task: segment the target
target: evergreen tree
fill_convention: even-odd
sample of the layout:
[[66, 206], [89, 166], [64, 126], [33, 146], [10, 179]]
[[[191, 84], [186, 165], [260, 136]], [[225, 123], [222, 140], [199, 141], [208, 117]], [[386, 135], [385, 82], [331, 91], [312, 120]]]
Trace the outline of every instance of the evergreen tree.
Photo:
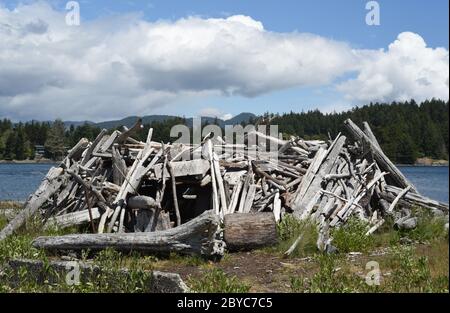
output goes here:
[[25, 134], [22, 126], [19, 126], [15, 138], [14, 149], [15, 155], [15, 159], [20, 160], [25, 160], [26, 158], [26, 149], [25, 142], [26, 144]]
[[61, 160], [64, 155], [66, 151], [64, 143], [64, 132], [65, 134], [64, 123], [60, 120], [56, 120], [51, 127], [48, 132], [47, 137], [45, 144], [45, 148], [47, 153], [49, 157], [55, 160]]
[[12, 160], [16, 158], [14, 149], [16, 142], [16, 136], [15, 132], [11, 131], [9, 132], [8, 133], [7, 138], [5, 143], [4, 154], [4, 158], [8, 160]]

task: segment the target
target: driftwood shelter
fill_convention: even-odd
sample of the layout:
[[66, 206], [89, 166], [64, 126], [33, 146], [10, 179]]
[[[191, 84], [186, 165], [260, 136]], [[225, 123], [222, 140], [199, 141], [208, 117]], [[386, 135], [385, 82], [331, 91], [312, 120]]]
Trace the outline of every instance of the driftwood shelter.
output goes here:
[[[386, 216], [394, 216], [397, 227], [415, 228], [416, 219], [410, 215], [409, 207], [416, 205], [427, 208], [438, 214], [448, 214], [448, 205], [423, 197], [385, 155], [367, 123], [362, 130], [348, 119], [345, 124], [351, 138], [341, 134], [326, 141], [292, 138], [286, 141], [254, 131], [252, 135], [261, 139], [256, 146], [230, 144], [207, 135], [200, 145], [164, 144], [153, 141], [151, 128], [145, 143], [133, 139], [133, 133], [142, 127], [140, 120], [131, 128], [109, 134], [104, 129], [93, 142], [83, 139], [72, 148], [61, 164], [51, 169], [36, 192], [30, 196], [23, 209], [0, 233], [0, 240], [4, 239], [24, 224], [28, 217], [36, 215], [42, 218], [48, 227], [66, 227], [85, 224], [89, 233], [36, 238], [33, 245], [48, 250], [99, 250], [109, 247], [124, 251], [141, 251], [147, 253], [163, 253], [174, 252], [220, 258], [226, 249], [233, 250], [251, 249], [277, 243], [276, 223], [289, 214], [300, 220], [311, 219], [316, 223], [319, 232], [318, 249], [327, 251], [333, 246], [330, 229], [342, 226], [352, 215], [371, 224], [368, 235], [376, 231], [384, 222]], [[278, 145], [276, 153], [264, 150], [268, 143]], [[291, 252], [302, 238], [300, 237], [287, 253]], [[250, 148], [257, 154], [247, 153]]]

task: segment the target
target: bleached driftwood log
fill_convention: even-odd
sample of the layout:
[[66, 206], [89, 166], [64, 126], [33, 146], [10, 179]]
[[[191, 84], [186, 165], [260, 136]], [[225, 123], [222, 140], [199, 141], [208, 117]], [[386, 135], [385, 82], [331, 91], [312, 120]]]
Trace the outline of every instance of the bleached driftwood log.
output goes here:
[[411, 186], [408, 186], [399, 193], [390, 205], [387, 211], [387, 213], [391, 214], [399, 201], [402, 197], [404, 197], [411, 188]]
[[363, 122], [364, 132], [372, 141], [372, 142], [377, 148], [381, 150], [381, 146], [379, 145], [378, 141], [375, 136], [370, 126], [367, 122]]
[[86, 138], [82, 138], [68, 153], [67, 157], [64, 159], [67, 160], [73, 159], [76, 161], [80, 159], [84, 150], [88, 146], [89, 142]]
[[381, 169], [389, 173], [389, 178], [393, 180], [399, 187], [404, 188], [411, 186], [411, 192], [417, 193], [416, 189], [406, 178], [401, 172], [384, 153], [379, 147], [378, 143], [369, 138], [351, 119], [347, 119], [344, 123], [346, 127], [355, 139], [359, 141], [368, 143], [373, 153], [375, 159], [378, 163]]
[[88, 250], [96, 251], [111, 248], [121, 251], [136, 251], [148, 253], [168, 253], [173, 252], [190, 255], [201, 255], [207, 257], [219, 257], [223, 255], [224, 249], [223, 242], [216, 239], [216, 234], [219, 229], [220, 220], [212, 211], [207, 211], [196, 218], [178, 227], [163, 231], [156, 232], [136, 233], [106, 234], [80, 234], [52, 237], [39, 237], [32, 242], [34, 247], [52, 251], [61, 250]]
[[102, 130], [86, 151], [81, 162], [81, 165], [86, 165], [89, 160], [91, 160], [92, 154], [98, 152], [99, 148], [100, 148], [100, 144], [107, 132], [107, 130], [106, 129], [102, 129]]
[[134, 125], [130, 129], [126, 129], [122, 134], [120, 134], [114, 142], [118, 143], [120, 144], [125, 142], [128, 138], [139, 130], [143, 128], [142, 122], [142, 118], [138, 118], [138, 119]]
[[113, 183], [121, 187], [124, 182], [126, 177], [127, 177], [128, 169], [124, 160], [121, 156], [118, 150], [114, 147], [112, 149], [112, 157]]
[[326, 175], [329, 174], [338, 158], [338, 156], [342, 149], [346, 141], [346, 136], [338, 136], [326, 152], [321, 152], [324, 150], [319, 150], [317, 158], [312, 166], [311, 164], [312, 170], [307, 174], [309, 179], [301, 182], [294, 204], [294, 216], [304, 219], [309, 215], [315, 204], [318, 200], [320, 196], [321, 185]]
[[[438, 201], [434, 200], [413, 192], [408, 192], [401, 198], [405, 201], [411, 205], [415, 205], [432, 209], [436, 209], [448, 214], [449, 210], [448, 204], [442, 203]], [[403, 189], [394, 186], [388, 185], [385, 188], [385, 192], [381, 192], [381, 197], [390, 202], [394, 201], [397, 196], [402, 193]]]
[[154, 199], [148, 196], [132, 196], [128, 198], [127, 204], [127, 208], [130, 209], [142, 209], [153, 210], [159, 207], [159, 202], [158, 202]]
[[[82, 211], [78, 211], [50, 218], [47, 222], [46, 225], [47, 228], [52, 227], [65, 228], [73, 226], [82, 225], [91, 222], [91, 217], [88, 209]], [[98, 220], [101, 216], [100, 212], [98, 208], [92, 208], [91, 213], [92, 211], [92, 220]]]

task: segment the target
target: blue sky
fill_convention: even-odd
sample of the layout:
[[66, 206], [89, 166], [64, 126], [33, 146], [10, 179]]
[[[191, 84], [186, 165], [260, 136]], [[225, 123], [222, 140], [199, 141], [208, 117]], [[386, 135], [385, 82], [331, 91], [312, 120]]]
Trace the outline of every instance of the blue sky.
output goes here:
[[[422, 1], [414, 0], [379, 0], [381, 25], [377, 26], [369, 26], [364, 22], [367, 11], [364, 7], [368, 1], [358, 0], [335, 1], [331, 0], [302, 1], [212, 0], [185, 0], [181, 1], [135, 0], [114, 1], [100, 0], [80, 0], [82, 24], [113, 16], [139, 12], [139, 19], [150, 22], [165, 20], [171, 23], [190, 16], [195, 16], [201, 19], [216, 18], [226, 18], [235, 15], [244, 15], [263, 24], [265, 32], [280, 34], [311, 33], [322, 38], [346, 44], [352, 49], [375, 51], [379, 49], [387, 50], [402, 32], [411, 32], [421, 37], [426, 43], [428, 48], [434, 49], [441, 47], [448, 52], [449, 26], [448, 10], [449, 2], [445, 0]], [[325, 83], [315, 84], [287, 84], [286, 86], [250, 95], [240, 94], [225, 95], [221, 92], [201, 96], [187, 97], [177, 97], [159, 106], [155, 106], [146, 113], [159, 113], [191, 116], [197, 114], [216, 111], [218, 115], [237, 114], [243, 111], [248, 111], [253, 113], [299, 111], [318, 108], [324, 111], [342, 110], [357, 105], [366, 103], [369, 99], [375, 101], [379, 99], [351, 97], [346, 96], [345, 88], [336, 90], [339, 82], [357, 78], [359, 71], [348, 70], [338, 75]], [[33, 3], [37, 1], [28, 1], [0, 0], [2, 5], [12, 10], [20, 3]], [[64, 12], [66, 1], [54, 0], [49, 2], [57, 11]], [[400, 91], [382, 99], [396, 99], [398, 94], [408, 97], [408, 92]], [[14, 109], [9, 109], [3, 114], [14, 115]], [[442, 62], [446, 63], [448, 72], [448, 54]], [[18, 113], [16, 118], [29, 118]], [[139, 112], [129, 112], [135, 115]]]
[[[155, 21], [161, 19], [175, 20], [192, 15], [207, 17], [221, 17], [239, 14], [248, 15], [259, 21], [263, 22], [266, 29], [278, 32], [290, 32], [294, 31], [309, 32], [335, 39], [351, 42], [355, 47], [372, 48], [385, 48], [400, 32], [409, 31], [418, 33], [425, 38], [428, 44], [433, 47], [439, 46], [448, 47], [449, 39], [449, 0], [378, 0], [381, 10], [381, 25], [373, 27], [366, 25], [365, 16], [367, 12], [365, 6], [368, 1], [362, 0], [277, 0], [154, 0], [80, 0], [82, 19], [90, 20], [113, 14], [122, 14], [128, 12], [141, 12], [148, 21]], [[19, 3], [29, 3], [34, 1], [1, 0], [8, 7], [13, 8]], [[48, 1], [62, 11], [67, 1], [61, 0]]]

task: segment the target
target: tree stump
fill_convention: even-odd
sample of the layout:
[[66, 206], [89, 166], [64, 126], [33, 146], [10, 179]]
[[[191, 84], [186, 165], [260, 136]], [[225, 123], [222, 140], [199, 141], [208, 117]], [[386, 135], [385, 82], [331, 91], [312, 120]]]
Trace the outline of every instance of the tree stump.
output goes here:
[[237, 251], [250, 250], [263, 247], [277, 244], [278, 241], [276, 223], [273, 213], [244, 213], [240, 214], [237, 213], [233, 214], [229, 214], [224, 217], [224, 240], [229, 251]]

